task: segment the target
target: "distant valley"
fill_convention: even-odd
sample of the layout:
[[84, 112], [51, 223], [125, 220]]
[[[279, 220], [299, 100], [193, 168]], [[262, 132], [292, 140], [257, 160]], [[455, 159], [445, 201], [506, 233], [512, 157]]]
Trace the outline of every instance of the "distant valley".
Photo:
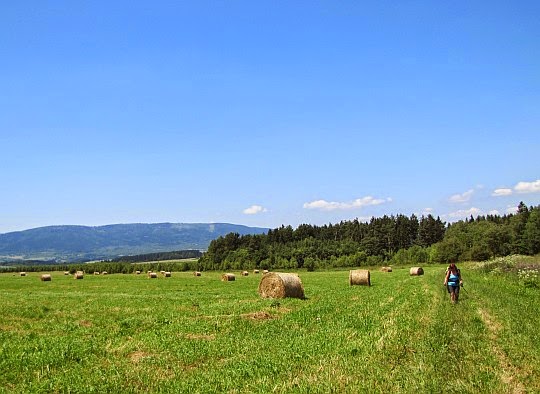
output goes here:
[[49, 260], [84, 261], [96, 259], [106, 259], [126, 255], [190, 249], [205, 250], [213, 239], [223, 236], [231, 232], [235, 232], [241, 235], [266, 233], [269, 229], [224, 223], [162, 223], [148, 224], [138, 223], [136, 224], [117, 224], [93, 227], [89, 226], [63, 225], [42, 227], [21, 231], [0, 234], [0, 261], [9, 261], [25, 259]]

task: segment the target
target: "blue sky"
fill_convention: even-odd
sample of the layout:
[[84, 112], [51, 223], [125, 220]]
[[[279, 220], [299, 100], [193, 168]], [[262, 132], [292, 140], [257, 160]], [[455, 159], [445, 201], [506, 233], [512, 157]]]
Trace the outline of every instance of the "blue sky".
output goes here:
[[322, 224], [392, 214], [433, 214], [448, 222], [479, 214], [511, 212], [521, 200], [528, 205], [540, 205], [540, 1], [484, 1], [462, 2], [420, 1], [91, 1], [19, 1], [0, 4], [0, 233], [56, 224], [95, 225], [140, 222], [225, 222], [267, 227], [305, 223]]

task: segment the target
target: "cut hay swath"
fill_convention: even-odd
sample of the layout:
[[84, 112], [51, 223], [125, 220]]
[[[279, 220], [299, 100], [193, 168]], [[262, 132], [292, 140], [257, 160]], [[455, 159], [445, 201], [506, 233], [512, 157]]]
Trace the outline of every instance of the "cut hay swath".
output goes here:
[[357, 285], [371, 286], [370, 279], [370, 271], [368, 270], [350, 270], [349, 273], [349, 284], [350, 286]]
[[200, 271], [196, 271], [192, 273], [194, 274], [192, 275], [197, 276], [201, 276], [201, 272]]
[[40, 276], [40, 280], [43, 281], [51, 281], [52, 279], [51, 275], [49, 274], [43, 274]]
[[381, 268], [381, 271], [384, 272], [392, 272], [392, 267], [386, 266], [385, 266]]
[[236, 278], [234, 274], [232, 273], [223, 273], [221, 277], [221, 281], [235, 281]]
[[303, 285], [299, 276], [293, 273], [282, 273], [275, 272], [271, 273], [268, 273], [263, 276], [259, 284], [258, 291], [261, 297], [266, 298], [295, 298], [304, 299], [305, 297]]
[[423, 275], [424, 273], [424, 272], [423, 268], [419, 267], [412, 267], [410, 270], [410, 275], [414, 276]]

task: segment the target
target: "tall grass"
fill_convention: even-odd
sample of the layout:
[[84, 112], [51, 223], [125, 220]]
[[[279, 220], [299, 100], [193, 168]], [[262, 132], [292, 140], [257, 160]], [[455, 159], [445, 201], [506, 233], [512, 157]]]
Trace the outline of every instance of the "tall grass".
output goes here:
[[473, 264], [462, 268], [466, 286], [458, 305], [451, 305], [443, 284], [444, 266], [427, 266], [424, 276], [410, 277], [408, 267], [388, 273], [371, 270], [372, 287], [348, 286], [348, 271], [300, 272], [307, 299], [262, 300], [257, 293], [260, 275], [240, 276], [233, 282], [220, 282], [220, 273], [204, 273], [201, 277], [175, 272], [171, 278], [148, 279], [144, 276], [129, 275], [87, 276], [82, 280], [54, 273], [52, 282], [40, 282], [38, 272], [24, 277], [0, 274], [0, 392], [19, 393], [36, 392], [113, 393], [170, 392], [210, 393], [331, 393], [388, 392], [421, 393], [444, 392], [511, 392], [515, 390], [540, 391], [540, 341], [537, 331], [540, 321], [540, 292], [508, 277], [473, 269]]

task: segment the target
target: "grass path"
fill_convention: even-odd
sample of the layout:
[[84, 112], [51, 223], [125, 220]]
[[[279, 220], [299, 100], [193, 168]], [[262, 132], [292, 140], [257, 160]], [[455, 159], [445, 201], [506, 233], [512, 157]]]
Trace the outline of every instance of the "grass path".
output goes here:
[[348, 286], [348, 271], [300, 273], [307, 299], [266, 300], [257, 295], [258, 276], [238, 277], [235, 282], [220, 282], [218, 273], [205, 273], [198, 279], [187, 273], [173, 273], [173, 277], [152, 280], [132, 275], [87, 276], [79, 281], [55, 273], [50, 283], [40, 282], [36, 273], [23, 278], [0, 273], [0, 393], [94, 392], [105, 393], [177, 392], [204, 393], [388, 393], [515, 393], [540, 392], [540, 291], [523, 287], [508, 278], [491, 276], [463, 266], [466, 286], [458, 305], [452, 305], [442, 284], [444, 266], [427, 266], [424, 276], [411, 277], [406, 268], [389, 273], [372, 270], [372, 287]]

